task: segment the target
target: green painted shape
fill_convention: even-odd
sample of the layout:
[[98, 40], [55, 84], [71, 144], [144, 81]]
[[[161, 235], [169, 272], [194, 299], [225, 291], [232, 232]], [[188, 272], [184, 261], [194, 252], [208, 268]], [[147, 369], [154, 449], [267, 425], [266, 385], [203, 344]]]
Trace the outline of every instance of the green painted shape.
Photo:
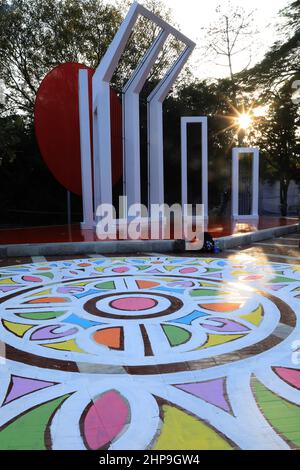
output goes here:
[[146, 270], [151, 267], [153, 266], [150, 265], [146, 265], [148, 266], [133, 266], [139, 270]]
[[208, 268], [207, 267], [206, 272], [212, 272], [210, 273], [217, 272], [221, 272], [221, 269], [219, 268]]
[[277, 276], [275, 277], [268, 282], [271, 283], [280, 283], [291, 282], [295, 282], [298, 280], [291, 278], [290, 278], [283, 276]]
[[42, 276], [50, 278], [48, 279], [52, 279], [54, 278], [54, 274], [50, 272], [37, 272], [39, 273], [34, 273], [33, 276]]
[[195, 289], [190, 292], [191, 297], [192, 296], [217, 296], [226, 294], [228, 293], [219, 290], [211, 289]]
[[300, 448], [300, 407], [287, 401], [284, 399], [278, 396], [269, 390], [262, 384], [260, 382], [256, 381], [254, 385], [254, 392], [258, 403], [264, 415], [267, 419], [277, 431], [298, 447]]
[[170, 325], [162, 325], [163, 330], [169, 342], [172, 347], [180, 345], [185, 343], [189, 340], [191, 336], [190, 332], [182, 328], [176, 326]]
[[19, 313], [17, 314], [18, 316], [26, 319], [39, 320], [47, 320], [54, 319], [63, 315], [67, 312], [63, 311], [53, 312], [48, 311], [46, 311], [41, 312], [37, 312]]
[[110, 290], [114, 290], [115, 289], [115, 285], [114, 281], [105, 281], [107, 282], [100, 283], [94, 286], [98, 289]]
[[24, 415], [5, 425], [0, 430], [0, 450], [46, 450], [45, 439], [45, 431], [51, 417], [62, 403], [71, 395], [67, 394], [63, 396], [47, 402], [29, 410]]

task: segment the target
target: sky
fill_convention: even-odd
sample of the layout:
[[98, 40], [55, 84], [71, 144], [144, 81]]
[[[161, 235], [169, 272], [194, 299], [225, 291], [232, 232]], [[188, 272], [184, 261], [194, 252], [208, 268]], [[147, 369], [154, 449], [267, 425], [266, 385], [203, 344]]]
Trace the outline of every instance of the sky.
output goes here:
[[[206, 27], [216, 19], [216, 7], [221, 4], [227, 4], [226, 0], [162, 0], [166, 5], [172, 9], [174, 19], [179, 26], [181, 31], [196, 42], [196, 48], [191, 59], [193, 66], [193, 70], [196, 75], [203, 78], [224, 76], [227, 72], [227, 68], [222, 66], [217, 66], [208, 61], [205, 61], [201, 52], [201, 48], [205, 42], [204, 31], [201, 31], [201, 27]], [[243, 7], [247, 13], [254, 10], [255, 28], [258, 32], [255, 37], [256, 47], [256, 52], [252, 64], [263, 58], [264, 54], [276, 39], [275, 22], [278, 21], [278, 11], [290, 3], [288, 0], [274, 0], [270, 1], [262, 0], [231, 0], [231, 4]], [[234, 61], [234, 67], [236, 73], [244, 68], [249, 62], [249, 51], [244, 54], [238, 55]]]
[[[221, 4], [227, 4], [227, 0], [162, 0], [167, 7], [171, 8], [173, 17], [181, 32], [196, 42], [197, 45], [190, 60], [190, 64], [195, 75], [200, 78], [217, 78], [226, 76], [229, 70], [223, 65], [217, 65], [210, 60], [203, 54], [205, 41], [205, 32], [201, 29], [208, 26], [216, 20], [217, 16], [215, 11], [217, 6]], [[278, 11], [290, 3], [290, 0], [231, 0], [231, 4], [243, 7], [247, 13], [254, 10], [255, 26], [256, 31], [254, 48], [255, 50], [251, 64], [252, 65], [262, 59], [265, 53], [271, 45], [275, 42], [277, 34], [275, 28], [275, 24], [278, 19]], [[234, 62], [234, 72], [238, 72], [244, 68], [249, 62], [249, 51], [236, 55]], [[143, 0], [138, 0], [143, 4]], [[112, 1], [107, 0], [109, 4]]]

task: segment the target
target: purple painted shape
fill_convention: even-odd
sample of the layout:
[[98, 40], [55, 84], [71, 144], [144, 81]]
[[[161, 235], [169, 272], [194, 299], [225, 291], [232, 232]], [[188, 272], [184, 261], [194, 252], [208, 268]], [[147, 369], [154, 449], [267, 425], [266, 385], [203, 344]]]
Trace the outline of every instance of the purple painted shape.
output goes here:
[[208, 324], [205, 323], [205, 321], [201, 323], [206, 329], [213, 331], [232, 332], [245, 332], [249, 331], [249, 328], [241, 324], [229, 319], [216, 317], [209, 317], [209, 318], [205, 320], [218, 322], [221, 324], [215, 326]]
[[191, 281], [177, 281], [169, 283], [166, 285], [173, 287], [193, 287], [194, 285], [195, 284]]
[[216, 406], [224, 410], [225, 411], [230, 412], [231, 410], [230, 406], [227, 400], [224, 395], [225, 386], [225, 379], [221, 378], [205, 382], [186, 384], [175, 385], [175, 387], [202, 399], [207, 402]]
[[6, 292], [12, 291], [20, 288], [24, 286], [19, 285], [17, 286], [2, 286], [0, 287], [0, 291], [5, 293]]
[[72, 293], [80, 292], [84, 291], [84, 287], [66, 286], [62, 286], [57, 289], [57, 292], [65, 294]]
[[269, 285], [267, 286], [268, 288], [273, 290], [276, 291], [277, 291], [287, 286], [287, 284], [275, 284], [273, 285]]
[[79, 330], [76, 328], [72, 328], [64, 332], [56, 333], [55, 332], [56, 329], [61, 327], [63, 325], [50, 325], [40, 328], [33, 332], [30, 339], [34, 341], [41, 340], [48, 340], [60, 338], [67, 336], [69, 336], [74, 334]]
[[4, 402], [6, 404], [20, 397], [39, 390], [55, 385], [55, 383], [53, 382], [44, 381], [35, 379], [31, 379], [17, 376], [11, 376], [10, 390]]
[[218, 278], [222, 278], [222, 273], [206, 273], [202, 275], [206, 277]]

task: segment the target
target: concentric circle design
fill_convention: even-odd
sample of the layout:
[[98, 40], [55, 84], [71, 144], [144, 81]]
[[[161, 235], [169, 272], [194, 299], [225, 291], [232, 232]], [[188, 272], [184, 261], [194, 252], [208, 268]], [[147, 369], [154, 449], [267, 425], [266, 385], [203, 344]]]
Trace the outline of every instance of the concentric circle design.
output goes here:
[[141, 294], [137, 292], [122, 292], [117, 294], [107, 294], [95, 297], [87, 301], [83, 307], [85, 311], [93, 315], [105, 318], [114, 318], [122, 320], [143, 320], [166, 316], [172, 314], [183, 307], [183, 303], [179, 298], [161, 293], [154, 294], [150, 293]]
[[158, 302], [153, 299], [142, 296], [127, 296], [129, 297], [124, 297], [113, 300], [110, 304], [114, 309], [133, 312], [138, 311], [144, 311], [152, 308], [156, 306]]
[[[264, 404], [274, 400], [283, 400], [281, 415], [288, 411], [297, 416], [297, 406], [300, 402], [296, 343], [299, 335], [297, 320], [300, 306], [300, 267], [281, 263], [258, 262], [252, 258], [231, 259], [161, 257], [126, 257], [37, 263], [0, 269], [0, 341], [4, 344], [2, 355], [8, 359], [4, 368], [2, 399], [3, 410], [11, 409], [10, 413], [0, 411], [0, 443], [7, 438], [6, 424], [18, 419], [21, 414], [32, 409], [44, 416], [49, 411], [49, 429], [43, 435], [52, 436], [46, 445], [56, 449], [65, 448], [72, 442], [72, 448], [131, 448], [133, 441], [138, 448], [148, 448], [150, 441], [154, 448], [177, 448], [174, 435], [180, 435], [180, 429], [198, 429], [197, 433], [219, 448], [249, 448], [250, 439], [258, 449], [263, 441], [266, 448], [298, 447], [297, 437], [287, 429], [276, 429], [282, 423], [273, 417], [273, 408]], [[67, 422], [73, 423], [74, 431], [65, 435]], [[85, 390], [86, 380], [92, 385], [87, 397]], [[194, 442], [195, 431], [191, 431], [187, 438]], [[253, 420], [250, 431], [248, 424], [249, 412]], [[4, 408], [16, 400], [17, 407]], [[173, 430], [175, 422], [182, 427]], [[269, 433], [264, 432], [269, 422]], [[132, 435], [141, 436], [134, 441]]]

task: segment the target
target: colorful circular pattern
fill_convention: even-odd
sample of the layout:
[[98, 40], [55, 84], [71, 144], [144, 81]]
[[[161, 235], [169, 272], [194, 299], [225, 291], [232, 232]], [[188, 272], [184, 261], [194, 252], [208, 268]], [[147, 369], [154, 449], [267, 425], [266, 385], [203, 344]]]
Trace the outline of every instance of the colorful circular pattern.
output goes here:
[[22, 422], [31, 422], [32, 416], [49, 414], [49, 420], [35, 420], [41, 448], [116, 449], [146, 448], [165, 449], [199, 449], [210, 443], [210, 448], [300, 448], [300, 432], [294, 418], [300, 416], [300, 370], [296, 343], [299, 339], [300, 267], [281, 263], [266, 263], [243, 257], [240, 261], [225, 259], [164, 257], [104, 258], [39, 263], [0, 268], [0, 296], [2, 356], [6, 358], [2, 366], [4, 379], [0, 397], [0, 448], [31, 448], [30, 437], [19, 432]]

